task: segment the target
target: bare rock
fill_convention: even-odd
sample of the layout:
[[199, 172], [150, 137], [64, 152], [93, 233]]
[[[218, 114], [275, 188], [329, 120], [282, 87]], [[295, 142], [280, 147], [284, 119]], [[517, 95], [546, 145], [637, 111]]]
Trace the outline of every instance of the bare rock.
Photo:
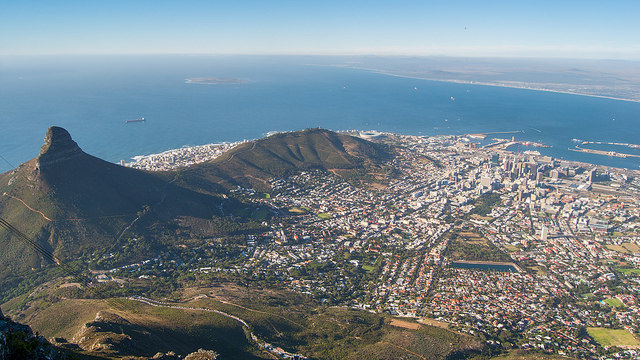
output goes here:
[[39, 154], [36, 167], [41, 170], [45, 170], [57, 164], [69, 161], [79, 157], [84, 154], [75, 141], [73, 141], [69, 133], [64, 128], [53, 126], [48, 129], [48, 130], [45, 136], [44, 143]]

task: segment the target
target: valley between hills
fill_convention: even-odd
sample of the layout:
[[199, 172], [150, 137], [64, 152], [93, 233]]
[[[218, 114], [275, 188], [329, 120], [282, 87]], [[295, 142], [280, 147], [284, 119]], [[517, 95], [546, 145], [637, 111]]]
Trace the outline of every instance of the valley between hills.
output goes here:
[[[491, 147], [479, 148], [463, 137], [415, 137], [381, 133], [369, 139], [317, 128], [278, 134], [238, 145], [212, 160], [172, 170], [144, 171], [112, 164], [85, 153], [66, 130], [52, 126], [37, 157], [0, 176], [0, 248], [0, 292], [3, 314], [0, 324], [25, 323], [41, 336], [4, 337], [0, 349], [15, 349], [18, 344], [34, 344], [27, 356], [38, 358], [40, 349], [50, 342], [55, 350], [52, 358], [107, 359], [364, 359], [515, 359], [598, 358], [611, 355], [632, 356], [640, 343], [637, 339], [638, 323], [634, 281], [639, 275], [633, 264], [636, 219], [629, 215], [601, 234], [594, 211], [616, 203], [629, 214], [637, 210], [631, 204], [638, 196], [635, 172], [612, 169], [592, 170], [589, 164], [563, 162], [538, 156], [523, 156]], [[587, 235], [562, 216], [562, 204], [577, 202], [594, 221]], [[577, 189], [587, 175], [594, 186]], [[552, 172], [567, 171], [561, 182]], [[587, 271], [576, 268], [578, 259]]]

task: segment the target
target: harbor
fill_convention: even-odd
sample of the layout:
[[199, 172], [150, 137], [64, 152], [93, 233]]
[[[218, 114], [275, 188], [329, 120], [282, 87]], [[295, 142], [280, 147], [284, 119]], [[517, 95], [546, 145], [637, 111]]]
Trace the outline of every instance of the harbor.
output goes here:
[[[601, 155], [611, 156], [615, 157], [626, 158], [633, 157], [640, 158], [640, 155], [611, 151], [582, 148], [578, 146], [573, 147], [575, 148], [568, 148], [568, 150], [578, 152]], [[607, 143], [603, 143], [602, 144], [613, 145], [617, 145], [619, 144]], [[632, 144], [626, 144], [630, 146], [628, 147], [633, 147]], [[582, 142], [585, 144], [590, 142]]]

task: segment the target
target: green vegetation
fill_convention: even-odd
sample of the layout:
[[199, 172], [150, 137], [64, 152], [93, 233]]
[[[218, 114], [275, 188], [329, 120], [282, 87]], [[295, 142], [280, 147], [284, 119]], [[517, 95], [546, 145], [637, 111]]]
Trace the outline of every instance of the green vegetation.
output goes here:
[[615, 298], [608, 298], [603, 300], [606, 304], [612, 307], [619, 308], [624, 307], [624, 304], [619, 299]]
[[508, 262], [512, 262], [513, 261], [510, 256], [498, 248], [492, 243], [483, 238], [479, 234], [466, 232], [454, 232], [448, 235], [452, 237], [451, 242], [447, 250], [447, 252], [452, 260], [485, 261]]
[[225, 188], [250, 187], [266, 192], [270, 191], [266, 179], [273, 177], [284, 177], [298, 171], [318, 169], [325, 170], [348, 170], [358, 172], [381, 162], [389, 157], [389, 151], [385, 146], [369, 142], [358, 138], [321, 129], [309, 129], [302, 131], [276, 134], [263, 139], [240, 145], [210, 162], [196, 165], [181, 171], [180, 181], [184, 186], [201, 191], [212, 192], [220, 191], [212, 183]]
[[518, 251], [521, 249], [517, 246], [513, 246], [515, 245], [506, 244], [508, 245], [505, 245], [505, 247], [508, 251], [513, 252]]
[[36, 359], [36, 350], [44, 345], [36, 338], [28, 338], [24, 332], [20, 331], [16, 331], [14, 332], [8, 332], [6, 341], [7, 343], [7, 348], [10, 352], [9, 360], [28, 359]]
[[62, 275], [64, 274], [60, 268], [52, 265], [48, 265], [41, 270], [28, 273], [22, 276], [9, 275], [0, 281], [0, 303], [3, 303], [22, 294], [29, 292], [39, 285]]
[[630, 268], [623, 268], [617, 270], [625, 274], [633, 274], [640, 275], [640, 269]]
[[[180, 306], [219, 310], [240, 317], [249, 324], [253, 333], [260, 339], [294, 353], [301, 353], [314, 359], [359, 359], [373, 357], [377, 359], [397, 359], [399, 353], [417, 353], [432, 359], [444, 359], [453, 354], [463, 357], [484, 352], [484, 346], [478, 340], [442, 329], [424, 325], [411, 329], [389, 325], [389, 316], [339, 307], [326, 307], [300, 294], [270, 289], [257, 288], [247, 284], [220, 283], [212, 288], [183, 288], [183, 299], [176, 299]], [[183, 355], [201, 348], [213, 349], [225, 358], [241, 359], [270, 358], [248, 340], [238, 321], [213, 312], [155, 307], [126, 299], [108, 300], [67, 299], [63, 301], [49, 302], [51, 292], [47, 291], [29, 303], [28, 315], [33, 326], [46, 336], [71, 338], [82, 328], [82, 346], [89, 346], [96, 342], [106, 341], [123, 356], [152, 356], [157, 352], [173, 351]], [[83, 328], [84, 324], [95, 321], [94, 326]], [[229, 299], [234, 303], [217, 301], [218, 298]], [[205, 293], [211, 297], [194, 296]], [[132, 338], [128, 343], [123, 337]], [[100, 320], [95, 318], [100, 311]]]
[[621, 253], [628, 254], [632, 254], [640, 252], [640, 246], [639, 246], [634, 243], [623, 243], [620, 245], [606, 245], [607, 248]]
[[[53, 304], [38, 303], [39, 310], [31, 315], [30, 322], [33, 328], [47, 337], [63, 337], [70, 340], [81, 331], [80, 346], [91, 347], [96, 343], [107, 343], [122, 356], [143, 356], [147, 358], [159, 352], [173, 351], [184, 356], [201, 348], [214, 349], [226, 358], [241, 359], [252, 359], [261, 358], [263, 354], [249, 342], [240, 324], [231, 318], [212, 312], [185, 310], [149, 306], [135, 301], [120, 299], [113, 299], [106, 302], [99, 300], [74, 300], [59, 301]], [[93, 325], [84, 327], [87, 323]]]
[[622, 329], [611, 329], [600, 327], [588, 327], [587, 330], [588, 334], [597, 342], [602, 346], [640, 346], [640, 341], [633, 336], [629, 331]]
[[332, 216], [330, 214], [324, 213], [320, 213], [316, 215], [321, 219], [330, 219]]
[[476, 214], [482, 216], [487, 216], [492, 210], [494, 206], [501, 204], [500, 194], [492, 192], [490, 192], [480, 196], [474, 203], [475, 207], [469, 214]]
[[288, 209], [288, 210], [290, 214], [297, 215], [302, 215], [306, 214], [310, 212], [310, 209], [306, 208], [307, 207], [294, 206]]
[[371, 272], [375, 270], [377, 268], [371, 265], [364, 265], [363, 264], [362, 269], [368, 272]]
[[473, 339], [438, 328], [427, 326], [422, 327], [418, 330], [411, 330], [387, 325], [388, 321], [384, 316], [361, 311], [339, 308], [329, 308], [309, 319], [313, 327], [304, 329], [293, 337], [302, 342], [300, 348], [302, 353], [309, 354], [316, 358], [325, 359], [361, 359], [365, 358], [388, 359], [395, 359], [414, 354], [421, 354], [431, 359], [445, 359], [454, 349], [458, 349], [461, 354], [479, 352], [480, 347]]
[[[0, 197], [1, 216], [33, 240], [44, 256], [36, 252], [34, 248], [10, 232], [0, 228], [0, 248], [9, 250], [0, 252], [0, 263], [12, 265], [0, 268], [0, 298], [4, 299], [18, 294], [46, 279], [48, 260], [52, 253], [64, 261], [81, 259], [84, 266], [102, 261], [104, 266], [134, 262], [164, 250], [168, 246], [186, 238], [215, 235], [217, 229], [207, 222], [218, 216], [232, 213], [239, 205], [237, 201], [197, 192], [178, 186], [173, 181], [173, 174], [150, 173], [116, 165], [84, 153], [62, 128], [48, 133], [47, 142], [41, 155], [12, 172], [0, 174], [0, 194], [8, 194]], [[62, 161], [51, 161], [37, 172], [35, 168], [38, 162], [62, 157]], [[72, 160], [63, 160], [70, 153], [74, 154]]]

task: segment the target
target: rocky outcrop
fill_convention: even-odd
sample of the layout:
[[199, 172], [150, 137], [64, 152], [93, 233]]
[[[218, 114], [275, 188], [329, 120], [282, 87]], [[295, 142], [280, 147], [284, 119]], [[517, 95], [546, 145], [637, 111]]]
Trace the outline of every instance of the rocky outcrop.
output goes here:
[[[0, 360], [4, 360], [8, 357], [8, 353], [7, 340], [5, 334], [2, 332], [0, 332]], [[1, 309], [0, 310], [0, 321], [4, 321], [4, 316]]]
[[214, 360], [218, 359], [219, 353], [218, 355], [215, 351], [209, 350], [199, 349], [197, 352], [187, 355], [184, 360]]
[[132, 331], [132, 324], [125, 319], [115, 314], [101, 311], [98, 312], [94, 321], [87, 323], [74, 335], [73, 342], [83, 349], [89, 351], [116, 354], [129, 354], [133, 352], [134, 345], [132, 338], [128, 333]]
[[55, 348], [48, 343], [44, 337], [35, 335], [29, 326], [17, 323], [4, 316], [0, 309], [0, 360], [16, 359], [33, 360], [50, 360], [61, 359]]
[[220, 356], [214, 351], [201, 349], [184, 357], [172, 351], [167, 351], [166, 346], [158, 345], [163, 343], [162, 339], [157, 337], [146, 329], [116, 314], [104, 311], [99, 311], [94, 320], [83, 325], [80, 330], [76, 333], [71, 341], [83, 350], [98, 353], [109, 356], [129, 356], [138, 359], [148, 359], [143, 354], [149, 354], [151, 350], [166, 352], [158, 352], [149, 360], [217, 360]]
[[66, 130], [60, 127], [53, 126], [48, 129], [39, 155], [37, 158], [36, 167], [41, 170], [45, 170], [57, 164], [73, 160], [82, 156], [84, 153]]
[[175, 352], [171, 351], [167, 353], [162, 353], [160, 352], [156, 354], [151, 358], [148, 360], [180, 360], [181, 357], [177, 355], [176, 354]]

